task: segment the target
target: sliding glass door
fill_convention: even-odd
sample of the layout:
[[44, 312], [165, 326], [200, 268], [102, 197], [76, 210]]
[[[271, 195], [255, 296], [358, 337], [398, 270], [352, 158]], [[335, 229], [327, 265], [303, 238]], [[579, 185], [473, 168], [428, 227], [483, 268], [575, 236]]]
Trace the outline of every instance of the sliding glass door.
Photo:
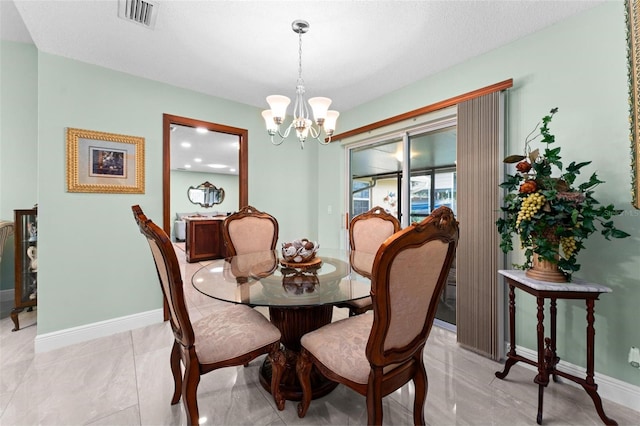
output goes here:
[[[457, 205], [456, 164], [456, 131], [455, 122], [448, 121], [445, 125], [435, 125], [390, 137], [362, 143], [349, 149], [350, 203], [350, 217], [360, 214], [375, 206], [380, 206], [397, 217], [404, 226], [424, 219], [436, 208], [442, 205], [450, 207], [455, 213]], [[436, 318], [455, 329], [456, 317], [456, 286], [454, 265], [446, 287], [442, 294]]]
[[397, 138], [354, 148], [349, 150], [350, 176], [351, 182], [350, 217], [363, 213], [375, 206], [383, 207], [387, 212], [391, 213], [400, 220], [400, 200], [399, 196], [401, 191], [400, 180], [402, 172], [402, 140]]

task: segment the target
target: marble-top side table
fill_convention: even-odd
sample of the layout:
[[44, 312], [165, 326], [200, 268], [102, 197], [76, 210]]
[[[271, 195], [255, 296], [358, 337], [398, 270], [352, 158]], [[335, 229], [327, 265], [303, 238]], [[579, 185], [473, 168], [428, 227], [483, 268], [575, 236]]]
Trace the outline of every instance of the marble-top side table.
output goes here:
[[[605, 286], [576, 279], [568, 283], [550, 283], [529, 278], [525, 275], [525, 271], [517, 270], [499, 270], [499, 274], [504, 276], [509, 286], [509, 309], [510, 347], [503, 372], [495, 372], [496, 377], [504, 379], [513, 365], [520, 361], [537, 367], [538, 373], [533, 381], [539, 385], [537, 423], [542, 425], [543, 399], [544, 388], [549, 384], [549, 375], [556, 383], [559, 376], [577, 383], [582, 386], [591, 398], [600, 417], [606, 425], [617, 425], [616, 421], [606, 416], [602, 405], [602, 401], [597, 391], [598, 387], [594, 380], [594, 304], [601, 293], [608, 293], [613, 290]], [[560, 360], [556, 352], [556, 318], [557, 310], [556, 299], [582, 299], [586, 301], [587, 321], [586, 346], [587, 353], [586, 364], [586, 379], [555, 369]], [[537, 362], [516, 354], [515, 312], [515, 287], [536, 297], [537, 301]], [[550, 337], [545, 337], [544, 326], [544, 307], [545, 299], [550, 299]]]

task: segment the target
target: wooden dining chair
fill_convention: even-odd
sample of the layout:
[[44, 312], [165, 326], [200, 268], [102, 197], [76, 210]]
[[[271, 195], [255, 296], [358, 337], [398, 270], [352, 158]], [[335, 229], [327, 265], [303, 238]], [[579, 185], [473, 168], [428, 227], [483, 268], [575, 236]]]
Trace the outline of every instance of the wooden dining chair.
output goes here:
[[279, 228], [277, 220], [268, 213], [262, 212], [251, 206], [247, 205], [225, 219], [223, 223], [223, 236], [227, 251], [227, 257], [254, 252], [271, 250], [275, 249], [278, 238]]
[[[265, 354], [270, 358], [272, 367], [271, 392], [278, 408], [283, 410], [285, 402], [279, 390], [279, 386], [285, 363], [285, 359], [280, 347], [281, 332], [260, 313], [245, 305], [231, 304], [208, 315], [192, 323], [187, 308], [183, 290], [183, 283], [176, 254], [170, 239], [164, 231], [144, 215], [143, 210], [137, 205], [133, 205], [132, 210], [140, 231], [146, 238], [152, 253], [165, 301], [169, 307], [171, 327], [174, 335], [174, 343], [171, 351], [170, 363], [175, 385], [171, 405], [178, 403], [181, 397], [185, 408], [187, 424], [198, 425], [199, 419], [197, 397], [197, 389], [201, 376], [218, 368], [244, 365], [259, 356]], [[181, 371], [181, 361], [184, 367], [184, 375]]]
[[441, 206], [421, 222], [412, 224], [385, 241], [377, 252], [373, 265], [371, 281], [372, 291], [373, 315], [359, 315], [331, 323], [304, 335], [301, 339], [302, 349], [295, 368], [304, 394], [298, 406], [298, 417], [305, 417], [311, 401], [311, 387], [310, 376], [313, 364], [328, 379], [345, 385], [366, 397], [368, 425], [382, 425], [382, 398], [412, 380], [415, 386], [414, 421], [415, 425], [424, 425], [424, 407], [428, 385], [426, 372], [423, 362], [423, 350], [435, 317], [439, 299], [456, 251], [459, 233], [457, 222], [450, 208]]
[[[368, 211], [352, 218], [349, 227], [349, 238], [351, 254], [350, 257], [350, 262], [353, 269], [360, 274], [366, 277], [370, 277], [371, 273], [372, 261], [378, 249], [386, 239], [400, 230], [401, 226], [397, 218], [386, 212], [384, 208], [377, 206]], [[359, 315], [372, 309], [372, 302], [370, 297], [349, 301], [335, 306], [349, 309], [349, 316]]]

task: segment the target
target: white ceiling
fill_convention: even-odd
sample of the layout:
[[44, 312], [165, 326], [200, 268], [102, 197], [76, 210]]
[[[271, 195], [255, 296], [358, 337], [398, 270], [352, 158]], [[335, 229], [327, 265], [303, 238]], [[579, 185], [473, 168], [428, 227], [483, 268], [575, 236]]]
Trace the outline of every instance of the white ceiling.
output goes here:
[[154, 30], [118, 18], [118, 0], [0, 0], [1, 13], [0, 38], [8, 40], [33, 42], [39, 50], [247, 104], [267, 108], [265, 97], [273, 93], [294, 97], [298, 65], [298, 36], [290, 29], [294, 19], [306, 19], [310, 24], [309, 32], [303, 36], [303, 73], [308, 97], [326, 96], [335, 100], [331, 108], [344, 111], [524, 36], [598, 4], [602, 1], [297, 1], [223, 1], [149, 0], [159, 6]]
[[[294, 98], [298, 67], [298, 35], [291, 30], [291, 23], [298, 18], [310, 22], [310, 29], [303, 37], [302, 65], [307, 97], [326, 96], [334, 99], [331, 108], [342, 112], [534, 32], [598, 4], [604, 0], [582, 1], [482, 1], [222, 1], [152, 0], [158, 13], [154, 28], [149, 29], [118, 17], [118, 0], [0, 0], [0, 39], [34, 43], [40, 51], [69, 58], [258, 107], [267, 108], [265, 97], [274, 93]], [[172, 168], [192, 163], [192, 171], [200, 170], [192, 160], [195, 149], [181, 153], [172, 148]], [[231, 159], [220, 157], [219, 145], [208, 143], [208, 147], [216, 147], [215, 152], [199, 150], [204, 163], [231, 163]], [[172, 136], [172, 140], [189, 137], [180, 129]]]

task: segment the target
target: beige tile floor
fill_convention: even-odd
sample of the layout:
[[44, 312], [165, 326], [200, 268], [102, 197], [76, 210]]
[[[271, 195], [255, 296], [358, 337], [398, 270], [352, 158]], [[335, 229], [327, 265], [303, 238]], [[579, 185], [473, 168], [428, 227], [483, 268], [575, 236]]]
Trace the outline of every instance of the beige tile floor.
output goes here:
[[[170, 406], [173, 385], [169, 367], [169, 353], [173, 339], [168, 324], [158, 324], [35, 355], [33, 342], [36, 335], [36, 311], [21, 313], [21, 331], [11, 332], [13, 324], [7, 316], [0, 320], [0, 425], [181, 425], [185, 420], [182, 404]], [[536, 425], [537, 390], [532, 370], [516, 365], [506, 380], [495, 379], [494, 372], [501, 369], [503, 365], [459, 348], [452, 332], [434, 326], [426, 347], [424, 358], [429, 380], [425, 417], [428, 425]], [[366, 425], [365, 399], [341, 385], [327, 396], [313, 401], [306, 417], [300, 420], [296, 414], [295, 403], [288, 401], [284, 411], [277, 411], [270, 396], [261, 386], [258, 377], [262, 357], [246, 367], [220, 369], [203, 376], [199, 386], [198, 399], [202, 425]], [[545, 393], [544, 425], [602, 425], [587, 393], [568, 384], [550, 384]], [[413, 389], [409, 384], [384, 399], [384, 425], [408, 425], [412, 423]], [[640, 413], [606, 400], [603, 405], [607, 414], [623, 425], [640, 425]], [[186, 284], [190, 313], [195, 318], [222, 304], [201, 295]], [[200, 265], [184, 264], [185, 281]], [[345, 317], [345, 309], [335, 309], [335, 318]]]

